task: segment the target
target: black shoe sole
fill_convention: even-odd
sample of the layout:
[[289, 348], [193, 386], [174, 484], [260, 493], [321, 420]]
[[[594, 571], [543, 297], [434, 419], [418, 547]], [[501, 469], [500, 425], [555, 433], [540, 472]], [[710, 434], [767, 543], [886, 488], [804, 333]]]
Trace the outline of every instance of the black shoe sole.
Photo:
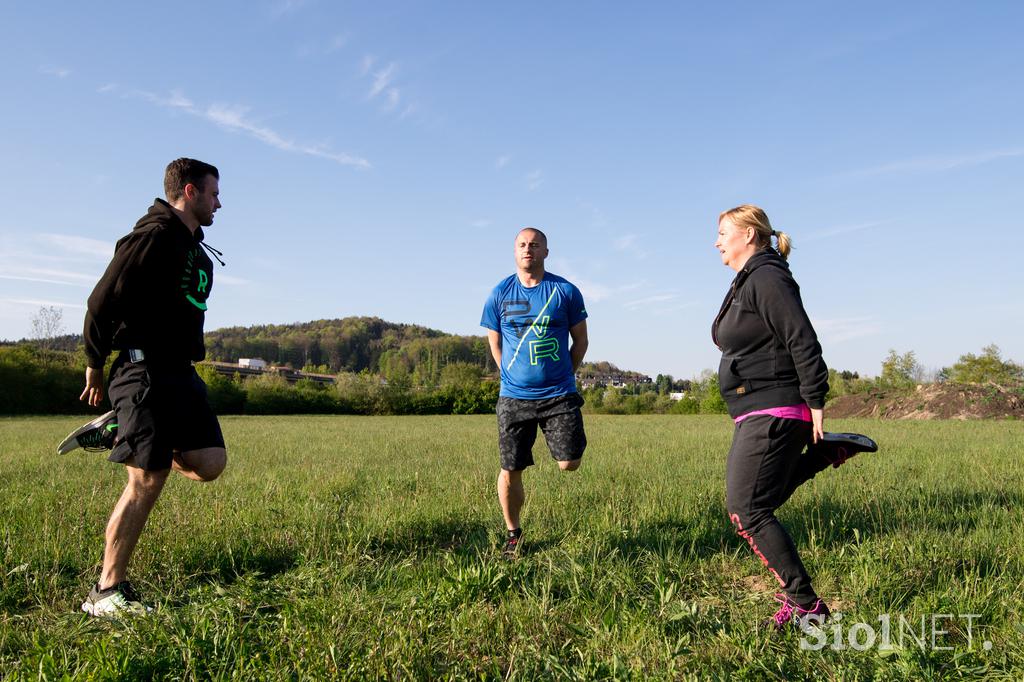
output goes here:
[[825, 432], [823, 442], [829, 444], [836, 446], [843, 446], [854, 452], [877, 452], [878, 446], [874, 440], [861, 434], [847, 433], [835, 433]]

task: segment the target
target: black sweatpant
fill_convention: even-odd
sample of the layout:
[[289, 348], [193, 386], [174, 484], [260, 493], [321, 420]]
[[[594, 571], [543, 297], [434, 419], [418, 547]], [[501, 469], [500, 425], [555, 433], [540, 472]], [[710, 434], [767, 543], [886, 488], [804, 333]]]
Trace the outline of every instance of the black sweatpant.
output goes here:
[[728, 514], [737, 531], [777, 580], [788, 597], [802, 607], [811, 607], [817, 598], [791, 537], [773, 514], [793, 493], [799, 486], [830, 465], [829, 461], [814, 448], [804, 450], [811, 444], [812, 425], [808, 422], [763, 415], [752, 415], [736, 425], [733, 442], [728, 456], [726, 477]]

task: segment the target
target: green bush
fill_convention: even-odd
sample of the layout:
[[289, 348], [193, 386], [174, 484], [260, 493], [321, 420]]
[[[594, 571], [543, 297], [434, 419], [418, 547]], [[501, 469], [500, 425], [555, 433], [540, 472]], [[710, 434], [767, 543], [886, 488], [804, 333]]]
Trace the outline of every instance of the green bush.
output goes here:
[[673, 403], [668, 412], [672, 414], [698, 414], [700, 411], [700, 403], [696, 398], [691, 395], [688, 395]]
[[1003, 360], [999, 346], [992, 344], [982, 349], [981, 354], [977, 356], [971, 353], [960, 356], [959, 360], [953, 366], [942, 371], [943, 377], [950, 382], [959, 383], [992, 383], [1002, 386], [1015, 386], [1024, 381], [1024, 367], [1010, 360]]
[[0, 347], [0, 414], [11, 415], [38, 414], [81, 414], [91, 409], [79, 399], [84, 386], [85, 359], [78, 353], [50, 350], [44, 351], [28, 344], [20, 344], [16, 346]]
[[234, 379], [218, 373], [211, 365], [197, 364], [195, 369], [207, 386], [208, 398], [211, 407], [215, 414], [241, 414], [245, 413], [246, 392], [237, 373]]

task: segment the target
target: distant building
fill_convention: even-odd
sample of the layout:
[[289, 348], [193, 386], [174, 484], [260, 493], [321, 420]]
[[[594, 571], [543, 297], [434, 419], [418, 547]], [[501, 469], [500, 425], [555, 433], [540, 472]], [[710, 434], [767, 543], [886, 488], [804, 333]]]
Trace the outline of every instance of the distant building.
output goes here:
[[598, 386], [620, 388], [625, 388], [636, 385], [651, 384], [653, 381], [651, 377], [637, 373], [625, 373], [607, 374], [603, 373], [580, 377], [579, 382], [581, 388], [586, 389]]
[[268, 366], [265, 360], [258, 358], [240, 358], [238, 362], [239, 367], [254, 369], [264, 369]]

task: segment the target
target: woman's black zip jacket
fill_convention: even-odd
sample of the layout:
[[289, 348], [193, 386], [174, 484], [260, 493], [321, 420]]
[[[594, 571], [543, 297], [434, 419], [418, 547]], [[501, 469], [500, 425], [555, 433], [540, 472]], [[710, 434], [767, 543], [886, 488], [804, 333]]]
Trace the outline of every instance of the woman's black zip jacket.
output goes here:
[[753, 255], [735, 277], [712, 328], [712, 338], [723, 354], [719, 369], [720, 392], [733, 418], [755, 410], [806, 403], [810, 408], [823, 408], [828, 388], [828, 372], [816, 334], [804, 309], [798, 287], [785, 260], [773, 248], [765, 248]]
[[113, 349], [139, 348], [145, 351], [147, 362], [177, 364], [202, 360], [205, 356], [203, 332], [207, 299], [213, 286], [213, 263], [201, 247], [204, 232], [199, 227], [192, 233], [165, 201], [157, 199], [147, 213], [137, 223], [133, 231], [118, 241], [113, 258], [89, 298], [84, 328], [85, 348], [89, 367], [102, 368], [105, 360]]

